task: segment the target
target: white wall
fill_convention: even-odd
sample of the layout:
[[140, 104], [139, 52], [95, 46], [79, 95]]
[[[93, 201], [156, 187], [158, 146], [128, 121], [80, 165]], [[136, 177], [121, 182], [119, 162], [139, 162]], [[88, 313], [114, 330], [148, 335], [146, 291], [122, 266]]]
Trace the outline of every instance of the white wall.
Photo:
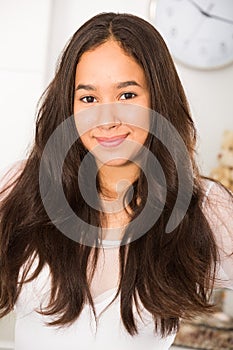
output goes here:
[[31, 141], [34, 129], [35, 110], [37, 101], [45, 87], [45, 75], [50, 18], [51, 0], [0, 0], [0, 108], [0, 173], [7, 166], [14, 161], [25, 157], [27, 148]]
[[222, 138], [223, 130], [228, 129], [233, 130], [233, 64], [221, 69], [209, 71], [203, 71], [193, 70], [181, 65], [176, 65], [180, 77], [182, 81], [191, 107], [193, 118], [195, 120], [199, 135], [197, 151], [198, 151], [198, 159], [203, 173], [208, 174], [212, 168], [218, 165], [217, 160], [217, 155], [220, 150], [220, 145]]

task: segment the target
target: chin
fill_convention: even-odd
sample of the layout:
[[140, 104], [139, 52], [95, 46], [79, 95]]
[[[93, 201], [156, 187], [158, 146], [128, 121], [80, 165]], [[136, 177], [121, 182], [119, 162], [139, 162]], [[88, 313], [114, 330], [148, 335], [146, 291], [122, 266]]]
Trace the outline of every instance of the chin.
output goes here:
[[127, 159], [114, 159], [104, 160], [104, 161], [99, 159], [98, 160], [102, 165], [107, 166], [117, 167], [129, 165], [128, 164], [131, 162]]

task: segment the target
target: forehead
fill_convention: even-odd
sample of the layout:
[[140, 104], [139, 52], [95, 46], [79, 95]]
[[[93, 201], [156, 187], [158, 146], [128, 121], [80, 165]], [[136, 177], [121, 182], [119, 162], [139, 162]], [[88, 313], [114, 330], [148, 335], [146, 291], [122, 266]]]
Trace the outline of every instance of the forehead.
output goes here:
[[95, 56], [99, 56], [101, 57], [102, 55], [106, 56], [110, 56], [113, 54], [122, 55], [129, 58], [133, 59], [129, 53], [122, 47], [121, 43], [113, 39], [110, 39], [89, 50], [83, 53], [80, 59], [80, 61], [87, 58]]
[[118, 80], [122, 80], [125, 76], [136, 77], [142, 80], [145, 80], [145, 76], [143, 68], [139, 64], [134, 57], [130, 56], [120, 45], [120, 44], [113, 40], [110, 40], [91, 50], [84, 53], [81, 57], [77, 65], [76, 70], [76, 79], [81, 80], [85, 78], [93, 79], [99, 77], [100, 79], [108, 76], [113, 78], [118, 76]]

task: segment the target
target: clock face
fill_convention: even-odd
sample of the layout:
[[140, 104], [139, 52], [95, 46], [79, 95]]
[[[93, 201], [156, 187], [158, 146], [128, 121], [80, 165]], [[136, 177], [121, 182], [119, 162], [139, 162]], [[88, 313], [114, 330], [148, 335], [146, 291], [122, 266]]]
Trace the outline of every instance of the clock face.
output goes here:
[[151, 5], [151, 20], [153, 24], [163, 37], [170, 51], [174, 58], [183, 63], [190, 66], [202, 69], [211, 69], [220, 67], [233, 62], [233, 0], [158, 0], [155, 2], [152, 0]]

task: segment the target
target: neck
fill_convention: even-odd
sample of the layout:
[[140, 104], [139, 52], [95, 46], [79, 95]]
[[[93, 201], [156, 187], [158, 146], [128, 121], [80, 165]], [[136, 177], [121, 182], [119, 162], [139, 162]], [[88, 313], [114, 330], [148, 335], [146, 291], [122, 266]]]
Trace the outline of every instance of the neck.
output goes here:
[[104, 200], [113, 200], [121, 198], [127, 190], [132, 183], [138, 178], [140, 170], [138, 166], [134, 163], [130, 162], [122, 166], [117, 167], [113, 166], [103, 165], [101, 168], [100, 166], [99, 175], [101, 190], [101, 194]]
[[[102, 227], [108, 229], [103, 234], [103, 238], [106, 239], [115, 240], [122, 239], [124, 233], [125, 225], [127, 225], [129, 221], [129, 217], [124, 207], [126, 205], [123, 202], [124, 195], [131, 184], [137, 179], [139, 175], [140, 169], [135, 163], [130, 162], [121, 166], [113, 166], [103, 165], [99, 169], [99, 178], [101, 190], [102, 204], [103, 211], [102, 222]], [[127, 211], [131, 212], [130, 207], [126, 204]]]

